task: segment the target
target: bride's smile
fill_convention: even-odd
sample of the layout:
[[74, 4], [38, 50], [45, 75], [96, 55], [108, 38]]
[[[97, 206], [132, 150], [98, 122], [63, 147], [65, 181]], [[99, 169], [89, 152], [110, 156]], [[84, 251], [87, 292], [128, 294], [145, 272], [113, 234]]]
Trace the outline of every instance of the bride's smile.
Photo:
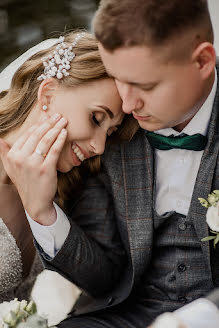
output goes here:
[[[67, 119], [68, 123], [66, 128], [68, 132], [66, 142], [63, 148], [58, 162], [57, 169], [62, 172], [68, 172], [74, 166], [78, 166], [86, 159], [103, 153], [105, 148], [106, 137], [113, 133], [121, 123], [124, 116], [121, 107], [121, 101], [114, 81], [110, 78], [99, 81], [93, 81], [83, 85], [73, 88], [64, 88], [59, 86], [55, 89], [53, 83], [57, 83], [52, 78], [50, 88], [54, 89], [54, 96], [51, 96], [47, 113], [52, 114], [57, 112]], [[48, 93], [46, 89], [44, 93]]]

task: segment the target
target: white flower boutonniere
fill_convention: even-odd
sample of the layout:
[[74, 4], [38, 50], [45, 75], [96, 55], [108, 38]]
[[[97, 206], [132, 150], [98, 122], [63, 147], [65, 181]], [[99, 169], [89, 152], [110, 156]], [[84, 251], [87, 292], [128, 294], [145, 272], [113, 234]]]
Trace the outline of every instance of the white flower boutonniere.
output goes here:
[[[48, 328], [47, 321], [46, 319], [38, 315], [36, 305], [35, 303], [31, 301], [28, 303], [26, 300], [18, 301], [18, 299], [15, 299], [9, 302], [4, 302], [0, 304], [0, 328]], [[55, 327], [50, 327], [53, 328], [57, 328]]]
[[198, 198], [199, 202], [200, 200], [201, 205], [207, 208], [206, 221], [210, 229], [210, 230], [213, 235], [204, 238], [200, 241], [208, 241], [213, 240], [214, 242], [214, 247], [216, 247], [216, 245], [219, 241], [219, 203], [218, 205], [219, 199], [219, 190], [214, 190], [210, 195], [209, 193], [207, 200], [203, 198]]

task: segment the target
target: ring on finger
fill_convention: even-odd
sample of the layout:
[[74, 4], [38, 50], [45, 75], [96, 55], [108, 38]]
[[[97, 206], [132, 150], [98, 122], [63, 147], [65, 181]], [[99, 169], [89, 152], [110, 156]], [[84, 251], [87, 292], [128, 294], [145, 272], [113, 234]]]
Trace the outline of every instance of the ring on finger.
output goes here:
[[36, 149], [35, 152], [36, 153], [44, 158], [45, 158], [47, 154], [39, 149]]

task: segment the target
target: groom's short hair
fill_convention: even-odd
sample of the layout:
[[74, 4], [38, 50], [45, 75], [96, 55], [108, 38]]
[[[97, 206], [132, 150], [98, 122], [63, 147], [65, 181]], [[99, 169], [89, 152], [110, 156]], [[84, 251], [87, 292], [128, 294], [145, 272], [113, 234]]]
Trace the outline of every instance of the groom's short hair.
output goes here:
[[93, 26], [94, 32], [98, 40], [106, 50], [111, 51], [124, 46], [133, 46], [144, 45], [152, 47], [165, 45], [170, 41], [179, 40], [185, 33], [194, 30], [197, 38], [199, 39], [200, 43], [205, 41], [213, 43], [213, 38], [214, 40], [212, 25], [209, 13], [207, 0], [101, 0], [100, 4], [93, 21]]

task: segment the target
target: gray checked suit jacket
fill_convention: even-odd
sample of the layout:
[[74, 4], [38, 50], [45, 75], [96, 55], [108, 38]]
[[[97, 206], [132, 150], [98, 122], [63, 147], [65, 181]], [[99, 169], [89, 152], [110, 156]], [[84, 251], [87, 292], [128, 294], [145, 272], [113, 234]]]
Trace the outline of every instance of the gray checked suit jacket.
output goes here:
[[[145, 135], [144, 130], [139, 129], [132, 141], [124, 145], [111, 146], [105, 153], [103, 159], [103, 171], [95, 178], [91, 179], [83, 195], [71, 206], [69, 219], [71, 223], [71, 230], [62, 248], [52, 261], [44, 253], [43, 257], [46, 267], [59, 272], [80, 287], [89, 295], [96, 299], [85, 307], [76, 309], [76, 314], [94, 311], [118, 304], [127, 298], [134, 287], [138, 284], [142, 275], [146, 273], [152, 256], [153, 228], [152, 194], [154, 178], [153, 174], [154, 160], [153, 151]], [[188, 216], [193, 221], [199, 241], [208, 235], [209, 231], [206, 222], [206, 209], [199, 204], [198, 197], [206, 198], [211, 191], [219, 188], [219, 164], [218, 160], [219, 140], [219, 124], [218, 120], [219, 102], [219, 81], [218, 83], [208, 134], [208, 142], [203, 154], [195, 185]], [[213, 285], [214, 274], [219, 274], [219, 256], [215, 256], [218, 265], [213, 273], [212, 269], [209, 243], [200, 242], [208, 269], [209, 278]]]

